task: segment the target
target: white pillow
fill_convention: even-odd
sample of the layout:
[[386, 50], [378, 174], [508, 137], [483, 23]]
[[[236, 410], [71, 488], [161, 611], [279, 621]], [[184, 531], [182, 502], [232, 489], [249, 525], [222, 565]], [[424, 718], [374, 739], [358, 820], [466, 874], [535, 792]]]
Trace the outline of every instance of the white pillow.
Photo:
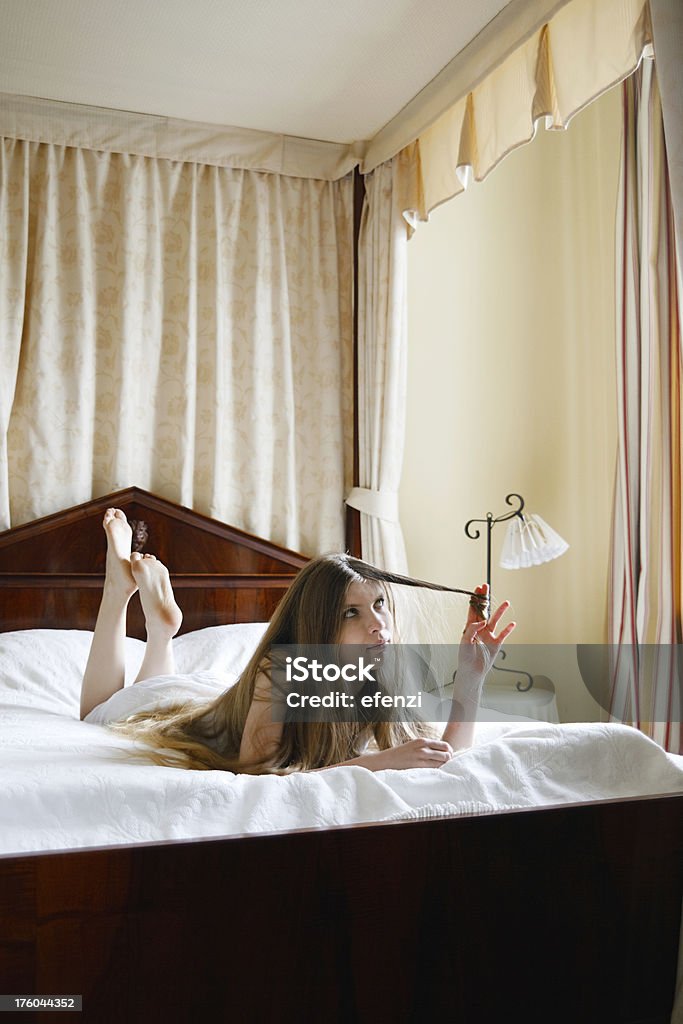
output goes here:
[[177, 637], [174, 641], [174, 651], [177, 669], [180, 674], [207, 673], [217, 676], [226, 675], [235, 677], [243, 671], [259, 643], [269, 623], [240, 623], [207, 627]]
[[[35, 629], [0, 633], [0, 710], [28, 706], [59, 714], [79, 716], [81, 683], [93, 635], [91, 631], [77, 630]], [[267, 623], [248, 623], [209, 627], [180, 636], [173, 641], [178, 674], [207, 674], [224, 679], [227, 686], [243, 670], [266, 629]], [[125, 642], [126, 684], [132, 683], [138, 673], [144, 653], [144, 641], [127, 637]]]
[[[78, 630], [34, 629], [0, 634], [0, 704], [5, 707], [29, 706], [60, 714], [79, 715], [81, 683], [93, 635], [91, 631]], [[126, 638], [126, 681], [134, 679], [142, 659], [144, 647], [143, 642], [132, 638]]]

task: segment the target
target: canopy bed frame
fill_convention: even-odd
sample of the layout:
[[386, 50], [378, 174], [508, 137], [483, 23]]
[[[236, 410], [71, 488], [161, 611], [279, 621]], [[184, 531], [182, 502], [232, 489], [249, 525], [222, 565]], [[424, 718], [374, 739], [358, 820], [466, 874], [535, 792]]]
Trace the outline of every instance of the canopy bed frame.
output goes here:
[[[683, 882], [683, 794], [384, 824], [0, 856], [0, 982], [2, 993], [83, 995], [84, 1012], [72, 1018], [101, 1022], [213, 1019], [221, 1004], [230, 1020], [425, 1021], [438, 1012], [446, 1020], [602, 1021], [612, 1024], [668, 1024], [673, 1002]], [[137, 540], [171, 564], [187, 630], [220, 622], [265, 619], [306, 558], [132, 487], [0, 534], [0, 618], [2, 632], [39, 626], [93, 628], [103, 575], [102, 511], [119, 504], [137, 524]], [[130, 632], [142, 637], [142, 621], [133, 609]]]

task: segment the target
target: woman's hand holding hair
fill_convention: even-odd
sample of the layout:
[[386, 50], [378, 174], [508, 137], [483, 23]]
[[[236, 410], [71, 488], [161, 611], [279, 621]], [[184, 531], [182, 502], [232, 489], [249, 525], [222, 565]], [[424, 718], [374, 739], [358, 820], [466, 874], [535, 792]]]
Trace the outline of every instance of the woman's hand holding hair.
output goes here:
[[[482, 619], [476, 608], [470, 605], [459, 648], [457, 676], [466, 676], [470, 679], [483, 681], [505, 640], [515, 628], [516, 622], [510, 622], [497, 636], [495, 632], [500, 620], [510, 606], [508, 601], [504, 601], [493, 613], [488, 620]], [[488, 600], [488, 584], [483, 584], [474, 591]]]
[[[509, 601], [504, 601], [487, 620], [482, 619], [477, 609], [471, 604], [459, 646], [458, 667], [453, 679], [453, 691], [450, 720], [443, 734], [443, 739], [451, 743], [456, 750], [470, 746], [473, 739], [474, 727], [484, 681], [503, 643], [517, 625], [512, 621], [496, 635], [496, 630], [500, 620], [509, 607]], [[488, 584], [483, 584], [474, 591], [484, 599], [488, 599]]]

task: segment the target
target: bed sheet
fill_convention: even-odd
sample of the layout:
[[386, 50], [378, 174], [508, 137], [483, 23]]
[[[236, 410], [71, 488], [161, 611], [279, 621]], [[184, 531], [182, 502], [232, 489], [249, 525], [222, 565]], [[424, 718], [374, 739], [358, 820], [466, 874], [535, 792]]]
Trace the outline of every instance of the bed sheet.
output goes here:
[[[136, 763], [128, 759], [135, 743], [95, 724], [78, 720], [80, 679], [91, 637], [86, 631], [34, 630], [0, 635], [0, 854], [220, 836], [448, 815], [463, 815], [587, 800], [683, 791], [683, 758], [670, 755], [638, 731], [625, 726], [594, 724], [559, 725], [505, 720], [478, 724], [474, 748], [458, 753], [444, 768], [373, 772], [352, 766], [280, 777], [180, 770]], [[177, 654], [181, 679], [219, 690], [234, 680], [265, 626], [252, 624], [246, 632], [233, 627], [214, 627], [178, 639]], [[133, 678], [142, 653], [141, 642], [131, 640], [127, 649], [128, 677]]]

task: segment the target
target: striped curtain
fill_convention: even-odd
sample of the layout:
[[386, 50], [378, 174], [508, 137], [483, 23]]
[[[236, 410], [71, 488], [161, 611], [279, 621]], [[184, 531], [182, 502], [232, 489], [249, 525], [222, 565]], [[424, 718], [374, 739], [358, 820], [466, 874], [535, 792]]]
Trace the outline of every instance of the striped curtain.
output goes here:
[[611, 719], [632, 723], [671, 752], [683, 753], [681, 726], [682, 637], [681, 394], [681, 312], [676, 270], [676, 249], [660, 99], [653, 61], [645, 60], [623, 86], [624, 131], [617, 216], [617, 308], [618, 458], [613, 527], [609, 622], [611, 661]]

